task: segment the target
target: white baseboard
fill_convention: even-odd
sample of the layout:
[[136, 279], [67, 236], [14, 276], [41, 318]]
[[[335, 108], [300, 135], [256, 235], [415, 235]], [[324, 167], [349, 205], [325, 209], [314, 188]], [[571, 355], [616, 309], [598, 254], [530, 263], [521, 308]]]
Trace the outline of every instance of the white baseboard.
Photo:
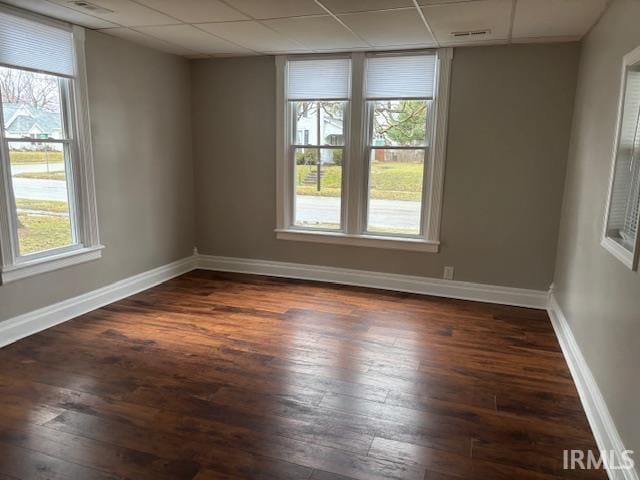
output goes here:
[[[597, 444], [600, 451], [615, 452], [619, 460], [621, 453], [626, 450], [600, 390], [592, 373], [577, 343], [566, 318], [554, 296], [550, 294], [549, 298], [548, 313], [565, 358], [567, 362]], [[607, 469], [610, 480], [639, 480], [637, 469]]]
[[171, 263], [116, 282], [104, 287], [10, 319], [0, 323], [0, 347], [4, 346], [68, 320], [149, 288], [194, 269], [195, 265], [195, 257], [189, 257]]
[[543, 291], [497, 286], [468, 282], [404, 275], [313, 265], [241, 258], [204, 255], [198, 255], [197, 266], [201, 269], [310, 280], [428, 295], [542, 309], [546, 308], [548, 300], [548, 291]]

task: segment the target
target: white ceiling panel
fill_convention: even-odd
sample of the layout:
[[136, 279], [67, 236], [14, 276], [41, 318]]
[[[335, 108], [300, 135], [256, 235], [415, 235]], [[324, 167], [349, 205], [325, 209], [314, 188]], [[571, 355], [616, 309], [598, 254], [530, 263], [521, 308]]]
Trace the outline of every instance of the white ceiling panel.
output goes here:
[[339, 18], [357, 34], [370, 44], [376, 47], [407, 45], [435, 45], [434, 40], [415, 8], [370, 12], [355, 13], [339, 15]]
[[406, 7], [410, 7], [414, 5], [412, 0], [320, 0], [321, 3], [333, 13], [362, 12], [397, 8]]
[[304, 46], [278, 33], [255, 21], [243, 21], [239, 22], [232, 22], [199, 24], [198, 27], [225, 39], [229, 40], [242, 46], [255, 51], [275, 53], [276, 52], [294, 52], [298, 53], [308, 51]]
[[[239, 56], [260, 53], [279, 53], [326, 52], [370, 49], [377, 50], [440, 46], [566, 41], [579, 39], [593, 26], [609, 3], [604, 0], [417, 0], [419, 11], [411, 0], [87, 0], [88, 6], [75, 5], [69, 0], [0, 0], [5, 3], [94, 29], [163, 51], [191, 58], [202, 56]], [[472, 32], [489, 29], [488, 35], [453, 36], [451, 32]], [[430, 28], [424, 25], [419, 14], [422, 10]], [[92, 5], [108, 10], [103, 12], [90, 9]]]
[[169, 25], [167, 26], [152, 26], [135, 28], [136, 30], [187, 49], [203, 54], [211, 55], [222, 54], [231, 54], [246, 55], [252, 53], [243, 48], [209, 34], [190, 25]]
[[[115, 23], [121, 26], [142, 26], [176, 24], [176, 20], [168, 16], [147, 7], [134, 2], [130, 0], [91, 0], [90, 3], [111, 11], [109, 12], [91, 12], [91, 14], [109, 22]], [[87, 13], [87, 10], [71, 3], [67, 0], [52, 0], [57, 3], [83, 13]]]
[[[475, 0], [469, 2], [422, 6], [423, 12], [438, 42], [442, 45], [494, 42], [500, 40], [507, 40], [509, 36], [513, 3], [512, 0]], [[451, 32], [477, 31], [487, 29], [491, 31], [488, 35], [461, 37], [454, 37]]]
[[167, 14], [175, 18], [187, 23], [219, 22], [239, 20], [246, 20], [248, 17], [218, 0], [136, 0], [141, 3]]
[[264, 22], [267, 25], [282, 34], [297, 41], [305, 46], [314, 50], [329, 50], [334, 49], [338, 50], [354, 48], [354, 49], [367, 47], [366, 43], [359, 39], [332, 17], [328, 16], [297, 17], [293, 18], [268, 20]]
[[164, 52], [182, 56], [190, 56], [195, 55], [198, 53], [192, 50], [171, 44], [164, 41], [125, 27], [120, 27], [116, 28], [102, 29], [101, 32], [117, 37], [148, 47]]
[[326, 13], [319, 5], [312, 0], [225, 0], [229, 4], [246, 14], [256, 19], [278, 18], [322, 14]]
[[43, 0], [1, 0], [5, 3], [12, 5], [38, 13], [83, 26], [94, 29], [114, 27], [118, 25], [88, 14], [81, 13], [69, 8]]
[[569, 36], [580, 37], [586, 33], [599, 17], [607, 5], [607, 0], [519, 0], [516, 5], [516, 10], [513, 29], [513, 38], [564, 37]]

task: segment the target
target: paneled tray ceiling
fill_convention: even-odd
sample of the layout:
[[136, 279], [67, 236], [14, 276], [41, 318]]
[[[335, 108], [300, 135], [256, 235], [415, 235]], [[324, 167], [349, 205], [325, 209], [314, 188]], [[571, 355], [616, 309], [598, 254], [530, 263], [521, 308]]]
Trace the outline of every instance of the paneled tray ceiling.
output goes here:
[[579, 40], [601, 16], [610, 0], [86, 0], [1, 0], [7, 3], [77, 24], [170, 53], [192, 58], [287, 53], [299, 53], [394, 49], [470, 45], [565, 41]]

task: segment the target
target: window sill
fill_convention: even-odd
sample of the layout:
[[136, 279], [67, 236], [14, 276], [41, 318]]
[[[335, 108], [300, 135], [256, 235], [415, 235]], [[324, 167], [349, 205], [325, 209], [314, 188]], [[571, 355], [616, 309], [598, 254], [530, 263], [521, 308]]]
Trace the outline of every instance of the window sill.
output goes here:
[[2, 284], [4, 284], [21, 279], [40, 274], [95, 260], [101, 258], [104, 246], [100, 245], [98, 246], [81, 248], [76, 250], [71, 251], [27, 261], [3, 268], [1, 272]]
[[628, 250], [618, 241], [614, 238], [608, 236], [603, 238], [601, 242], [601, 246], [624, 264], [628, 268], [634, 270], [634, 258], [633, 253]]
[[439, 252], [439, 242], [428, 241], [421, 239], [367, 235], [354, 235], [336, 232], [314, 231], [306, 231], [287, 229], [276, 229], [276, 238], [282, 240], [299, 241], [356, 246], [413, 251], [417, 251], [435, 253]]

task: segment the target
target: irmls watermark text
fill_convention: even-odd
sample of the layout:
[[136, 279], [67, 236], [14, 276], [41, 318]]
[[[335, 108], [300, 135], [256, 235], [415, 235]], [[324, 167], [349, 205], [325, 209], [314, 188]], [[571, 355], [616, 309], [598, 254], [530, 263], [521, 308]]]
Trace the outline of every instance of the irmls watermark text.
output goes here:
[[634, 451], [630, 450], [625, 450], [621, 452], [604, 450], [600, 451], [584, 450], [563, 450], [563, 468], [566, 470], [575, 470], [580, 469], [584, 470], [599, 469], [604, 468], [608, 470], [630, 470], [634, 468], [635, 464], [633, 459]]

